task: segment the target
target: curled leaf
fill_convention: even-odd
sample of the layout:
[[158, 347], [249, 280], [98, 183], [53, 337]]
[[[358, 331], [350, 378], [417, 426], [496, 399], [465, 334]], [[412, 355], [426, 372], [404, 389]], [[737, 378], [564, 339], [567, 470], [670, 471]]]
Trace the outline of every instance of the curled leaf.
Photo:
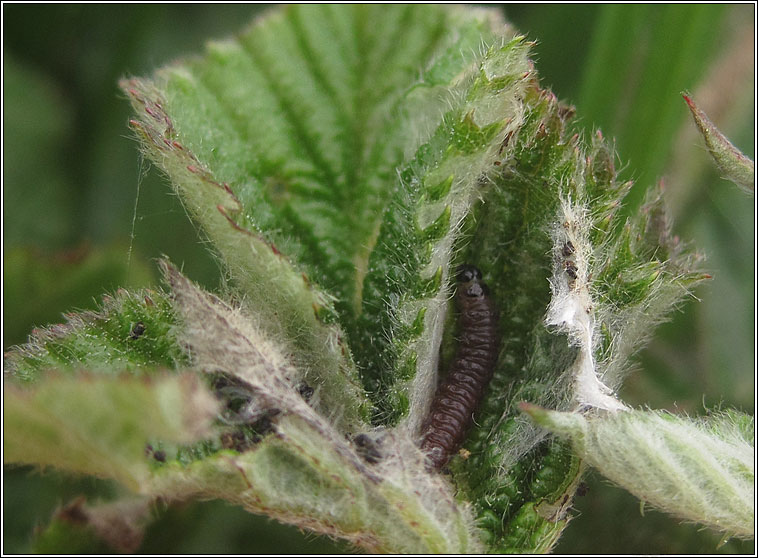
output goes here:
[[733, 411], [717, 414], [701, 419], [690, 419], [659, 411], [633, 411], [591, 415], [552, 411], [524, 403], [519, 407], [537, 423], [557, 434], [570, 438], [575, 452], [609, 479], [623, 487], [643, 501], [685, 520], [703, 524], [712, 529], [741, 538], [753, 538], [755, 501], [754, 482], [754, 418]]
[[754, 194], [755, 186], [755, 171], [754, 162], [740, 151], [726, 138], [687, 94], [682, 94], [693, 115], [695, 122], [705, 141], [707, 147], [716, 165], [725, 178], [731, 181], [748, 193]]

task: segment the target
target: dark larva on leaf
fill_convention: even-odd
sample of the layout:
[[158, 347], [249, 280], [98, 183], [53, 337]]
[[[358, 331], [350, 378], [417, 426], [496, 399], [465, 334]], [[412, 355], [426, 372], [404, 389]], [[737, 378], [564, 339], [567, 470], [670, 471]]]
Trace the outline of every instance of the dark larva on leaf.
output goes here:
[[366, 434], [358, 434], [352, 440], [357, 453], [369, 464], [376, 464], [381, 460], [382, 456], [378, 446], [379, 442], [373, 439]]
[[276, 417], [280, 415], [282, 410], [273, 408], [268, 410], [267, 410], [265, 414], [251, 425], [251, 426], [259, 436], [263, 436], [275, 430], [275, 423]]
[[298, 392], [305, 401], [309, 401], [315, 391], [314, 388], [309, 385], [305, 382], [301, 382], [298, 386]]
[[249, 411], [248, 407], [253, 397], [253, 390], [247, 383], [235, 377], [225, 374], [218, 374], [213, 376], [211, 383], [213, 391], [223, 404], [222, 410], [219, 417], [222, 422], [229, 425], [235, 425], [250, 423]]
[[159, 449], [155, 450], [151, 444], [147, 444], [145, 448], [145, 455], [153, 459], [158, 462], [162, 463], [166, 461], [166, 455], [165, 451]]
[[146, 328], [143, 322], [139, 321], [133, 326], [130, 332], [130, 339], [136, 340], [144, 334]]
[[441, 469], [460, 446], [473, 420], [473, 415], [493, 374], [498, 355], [499, 342], [498, 333], [498, 312], [485, 284], [481, 282], [481, 273], [476, 267], [465, 265], [458, 268], [456, 300], [459, 312], [460, 341], [444, 382], [439, 387], [432, 402], [430, 412], [422, 427], [421, 449], [427, 454], [429, 467], [436, 470]]
[[571, 261], [566, 261], [564, 265], [565, 271], [568, 276], [573, 280], [577, 279], [577, 275], [578, 269], [575, 263]]

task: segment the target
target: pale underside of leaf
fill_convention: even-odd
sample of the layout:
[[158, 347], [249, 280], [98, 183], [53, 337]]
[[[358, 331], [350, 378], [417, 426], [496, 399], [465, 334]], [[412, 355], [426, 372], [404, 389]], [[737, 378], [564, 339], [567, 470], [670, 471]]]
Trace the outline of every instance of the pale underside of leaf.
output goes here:
[[151, 471], [144, 450], [149, 442], [160, 439], [167, 442], [187, 443], [201, 439], [210, 432], [210, 423], [217, 413], [216, 401], [193, 373], [148, 379], [132, 377], [100, 377], [89, 374], [46, 377], [34, 386], [21, 388], [8, 383], [4, 385], [3, 417], [6, 430], [3, 440], [5, 462], [55, 466], [65, 470], [118, 480], [135, 491], [143, 491]]
[[557, 433], [570, 438], [577, 453], [609, 479], [633, 493], [643, 501], [688, 521], [700, 523], [729, 535], [747, 538], [754, 537], [754, 442], [734, 425], [742, 419], [728, 415], [696, 420], [653, 411], [627, 411], [589, 417], [574, 413], [559, 413], [524, 404], [521, 408], [540, 424]]
[[363, 461], [352, 446], [331, 423], [339, 423], [338, 413], [327, 407], [320, 408], [329, 421], [310, 405], [319, 407], [318, 392], [307, 403], [297, 392], [298, 373], [283, 353], [237, 310], [193, 285], [175, 269], [164, 263], [164, 271], [174, 292], [176, 308], [187, 325], [183, 332], [194, 365], [204, 372], [223, 372], [234, 376], [248, 386], [260, 407], [277, 411], [275, 433], [247, 452], [236, 456], [224, 452], [191, 465], [186, 472], [166, 466], [154, 478], [153, 492], [178, 497], [201, 494], [228, 499], [256, 512], [323, 533], [340, 536], [365, 548], [409, 552], [446, 552], [475, 547], [466, 508], [455, 502], [445, 481], [425, 471], [420, 451], [407, 439], [387, 435], [383, 445], [388, 456], [377, 468]]
[[235, 456], [224, 452], [185, 467], [167, 466], [152, 478], [151, 494], [182, 498], [222, 498], [242, 506], [254, 513], [261, 513], [284, 522], [347, 540], [368, 551], [399, 553], [460, 553], [481, 551], [467, 507], [455, 501], [446, 480], [424, 472], [422, 457], [408, 439], [386, 440], [394, 460], [378, 469], [359, 464], [357, 455], [343, 442], [344, 451], [332, 445], [322, 430], [317, 430], [294, 413], [283, 418], [277, 425], [277, 432], [246, 453]]

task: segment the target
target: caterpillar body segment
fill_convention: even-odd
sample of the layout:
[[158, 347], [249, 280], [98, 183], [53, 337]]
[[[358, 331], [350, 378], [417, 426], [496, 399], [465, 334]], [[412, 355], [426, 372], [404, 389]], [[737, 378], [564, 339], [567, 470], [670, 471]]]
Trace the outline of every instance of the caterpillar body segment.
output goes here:
[[440, 470], [461, 445], [473, 421], [473, 416], [493, 375], [499, 352], [498, 311], [489, 293], [489, 289], [481, 280], [482, 274], [475, 266], [465, 265], [458, 268], [456, 299], [459, 315], [459, 344], [444, 382], [439, 386], [432, 402], [429, 414], [422, 427], [421, 449], [427, 454], [427, 462], [430, 469]]

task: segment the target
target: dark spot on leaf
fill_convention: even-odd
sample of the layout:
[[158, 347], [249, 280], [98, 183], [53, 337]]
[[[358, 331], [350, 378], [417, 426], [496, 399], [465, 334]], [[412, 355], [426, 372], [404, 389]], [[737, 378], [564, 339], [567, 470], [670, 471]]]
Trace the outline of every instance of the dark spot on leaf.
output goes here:
[[130, 334], [130, 339], [136, 340], [143, 335], [146, 330], [146, 327], [143, 322], [139, 321], [132, 328]]
[[571, 261], [566, 261], [564, 265], [566, 274], [574, 281], [577, 277], [577, 273], [578, 269], [575, 263]]
[[374, 464], [378, 463], [382, 457], [381, 453], [378, 447], [379, 443], [366, 434], [359, 434], [352, 439], [356, 451], [367, 463]]
[[309, 401], [314, 392], [314, 388], [303, 381], [298, 387], [298, 391], [305, 401]]

